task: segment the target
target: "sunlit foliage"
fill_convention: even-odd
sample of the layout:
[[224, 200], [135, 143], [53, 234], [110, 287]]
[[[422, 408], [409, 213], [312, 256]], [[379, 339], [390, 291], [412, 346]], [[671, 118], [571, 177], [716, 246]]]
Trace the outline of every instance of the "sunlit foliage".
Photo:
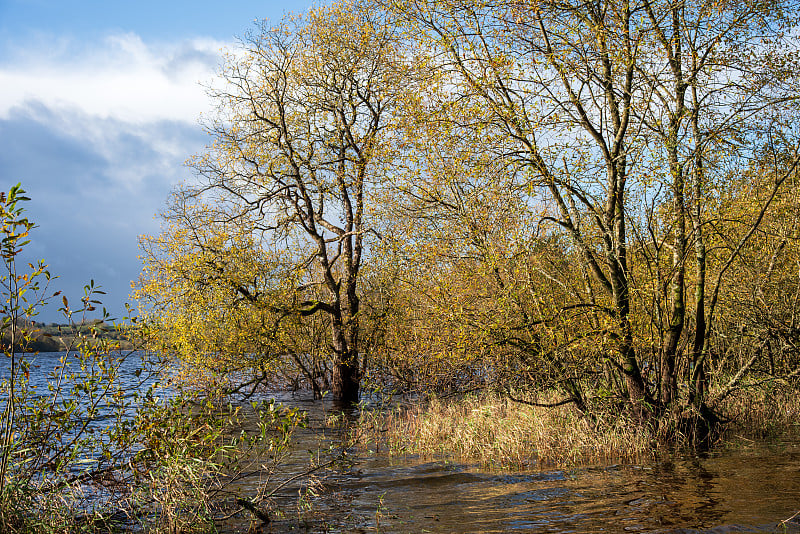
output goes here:
[[[797, 2], [692, 2], [608, 0], [592, 2], [367, 1], [314, 10], [271, 29], [265, 25], [230, 54], [214, 93], [219, 107], [209, 126], [215, 144], [192, 162], [199, 180], [177, 192], [167, 212], [164, 234], [145, 239], [146, 267], [139, 292], [166, 346], [207, 366], [276, 368], [292, 360], [315, 393], [330, 387], [335, 396], [354, 401], [363, 378], [372, 386], [410, 388], [429, 393], [491, 387], [510, 397], [532, 391], [554, 391], [591, 419], [599, 410], [628, 410], [633, 422], [676, 421], [699, 414], [712, 423], [713, 405], [763, 369], [774, 380], [798, 376], [793, 346], [795, 233], [792, 188], [798, 169]], [[731, 358], [732, 348], [758, 339], [762, 348]]]

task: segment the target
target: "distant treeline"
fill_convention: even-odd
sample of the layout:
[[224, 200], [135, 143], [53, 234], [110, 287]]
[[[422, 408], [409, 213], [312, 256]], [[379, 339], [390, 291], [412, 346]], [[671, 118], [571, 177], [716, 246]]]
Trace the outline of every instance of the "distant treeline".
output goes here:
[[[73, 324], [39, 323], [25, 320], [22, 328], [29, 336], [28, 341], [15, 340], [15, 347], [16, 351], [35, 352], [55, 352], [75, 348], [83, 340], [90, 342], [103, 340], [119, 342], [121, 348], [130, 348], [131, 344], [128, 340], [124, 330], [118, 328], [113, 325], [98, 320]], [[2, 331], [2, 344], [4, 348], [8, 347], [12, 342], [7, 330]]]

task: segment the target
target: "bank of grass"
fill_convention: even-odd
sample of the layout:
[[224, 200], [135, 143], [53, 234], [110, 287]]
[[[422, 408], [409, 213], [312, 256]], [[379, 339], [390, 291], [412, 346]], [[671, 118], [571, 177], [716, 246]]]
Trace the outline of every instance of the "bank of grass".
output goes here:
[[722, 438], [743, 437], [751, 439], [772, 439], [786, 436], [795, 437], [800, 436], [800, 391], [784, 382], [763, 383], [755, 382], [746, 384], [717, 404], [716, 408], [726, 418]]
[[396, 455], [413, 454], [429, 457], [444, 457], [463, 462], [478, 462], [489, 467], [520, 469], [542, 466], [559, 466], [631, 461], [645, 461], [655, 456], [654, 437], [648, 428], [640, 428], [624, 416], [598, 420], [591, 424], [570, 405], [546, 408], [522, 404], [493, 395], [478, 395], [456, 400], [433, 400], [407, 408], [383, 412], [373, 412], [362, 415], [359, 427], [362, 443], [371, 449]]
[[[358, 425], [360, 442], [368, 449], [393, 455], [417, 455], [433, 458], [446, 458], [461, 462], [477, 462], [488, 467], [515, 469], [651, 461], [659, 455], [693, 446], [688, 435], [679, 426], [677, 417], [686, 417], [688, 413], [666, 415], [657, 427], [637, 424], [626, 414], [613, 414], [612, 409], [591, 422], [570, 404], [553, 407], [529, 406], [490, 393], [455, 399], [434, 399], [397, 410], [363, 412]], [[789, 434], [800, 436], [800, 396], [796, 389], [783, 385], [747, 386], [715, 406], [723, 422], [707, 443], [715, 446], [744, 437], [751, 439], [777, 438]], [[548, 398], [538, 398], [539, 403], [548, 403]]]

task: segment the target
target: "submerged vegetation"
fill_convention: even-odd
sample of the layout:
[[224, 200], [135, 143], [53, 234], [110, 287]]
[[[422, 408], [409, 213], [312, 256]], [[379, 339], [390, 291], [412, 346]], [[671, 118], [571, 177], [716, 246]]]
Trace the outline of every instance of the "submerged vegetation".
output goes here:
[[[152, 353], [119, 349], [120, 345], [103, 333], [104, 321], [85, 321], [86, 315], [99, 305], [100, 288], [88, 284], [78, 309], [71, 307], [65, 296], [58, 299], [73, 336], [59, 359], [37, 359], [30, 346], [41, 328], [33, 321], [43, 306], [60, 295], [48, 292], [50, 275], [43, 263], [25, 266], [18, 260], [35, 225], [24, 216], [25, 193], [19, 185], [0, 193], [3, 268], [0, 278], [3, 364], [1, 389], [4, 405], [0, 426], [0, 532], [82, 532], [139, 529], [150, 532], [212, 531], [218, 518], [262, 508], [261, 500], [275, 484], [268, 477], [285, 456], [292, 431], [303, 422], [302, 413], [259, 401], [246, 406], [232, 404], [230, 395], [212, 388], [187, 388], [177, 382], [167, 389], [160, 382], [170, 376], [171, 363]], [[230, 485], [254, 470], [265, 484], [258, 496], [240, 495]]]
[[513, 469], [537, 469], [552, 466], [569, 466], [579, 464], [601, 464], [615, 462], [646, 462], [655, 456], [658, 446], [654, 432], [629, 423], [624, 416], [615, 420], [598, 420], [592, 424], [570, 405], [549, 408], [525, 405], [497, 396], [471, 396], [456, 400], [445, 401], [435, 399], [403, 409], [384, 412], [366, 412], [358, 423], [356, 431], [363, 446], [394, 454], [413, 454], [457, 460], [463, 462], [478, 462], [490, 468]]
[[646, 463], [699, 445], [704, 448], [729, 441], [797, 437], [800, 406], [795, 388], [780, 385], [763, 388], [753, 384], [754, 391], [728, 398], [718, 410], [727, 417], [724, 427], [700, 444], [696, 437], [698, 421], [692, 414], [677, 414], [671, 419], [662, 418], [655, 427], [632, 424], [627, 413], [606, 409], [593, 411], [598, 416], [588, 419], [570, 403], [556, 406], [547, 394], [534, 400], [536, 405], [494, 394], [474, 393], [455, 399], [431, 399], [391, 409], [364, 410], [357, 421], [346, 426], [355, 441], [364, 449], [376, 453], [395, 455], [412, 455], [471, 463], [477, 462], [488, 468], [517, 470], [616, 463]]

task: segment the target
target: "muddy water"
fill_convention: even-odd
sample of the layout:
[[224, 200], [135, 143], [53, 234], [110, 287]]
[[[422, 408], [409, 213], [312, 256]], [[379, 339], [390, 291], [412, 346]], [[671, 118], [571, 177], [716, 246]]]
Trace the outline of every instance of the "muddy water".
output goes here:
[[[800, 450], [794, 447], [782, 452], [763, 450], [748, 453], [733, 453], [707, 458], [685, 458], [650, 466], [620, 465], [520, 473], [492, 473], [461, 465], [406, 462], [393, 466], [379, 460], [367, 460], [332, 489], [350, 501], [350, 509], [365, 519], [363, 527], [374, 526], [376, 509], [384, 532], [672, 532], [690, 529], [712, 531], [775, 532], [780, 520], [788, 518], [800, 508]], [[376, 500], [380, 496], [383, 502], [377, 511]]]
[[[664, 533], [711, 532], [800, 533], [800, 522], [780, 523], [800, 510], [800, 438], [781, 442], [752, 442], [741, 439], [734, 447], [703, 455], [686, 455], [644, 465], [609, 465], [562, 469], [545, 469], [522, 472], [493, 472], [474, 466], [415, 458], [390, 458], [379, 455], [356, 454], [348, 466], [320, 473], [323, 484], [311, 501], [311, 509], [298, 511], [298, 495], [306, 487], [299, 481], [287, 485], [272, 499], [280, 514], [272, 511], [273, 521], [260, 531], [274, 533], [292, 531], [320, 532], [455, 533], [522, 532], [657, 532]], [[333, 409], [332, 405], [281, 394], [277, 400], [289, 406], [296, 406], [308, 412], [310, 426], [298, 433], [294, 454], [269, 485], [308, 468], [308, 451], [331, 445], [336, 447], [338, 438], [323, 423]], [[42, 373], [31, 373], [33, 384], [59, 361], [60, 355], [39, 354], [33, 366], [41, 365]], [[249, 529], [248, 519], [238, 519], [221, 526], [224, 532], [241, 532]], [[240, 489], [252, 493], [264, 482], [245, 480]], [[133, 368], [123, 372], [123, 379], [134, 377]]]
[[[416, 458], [390, 458], [378, 455], [358, 455], [348, 467], [325, 472], [324, 484], [313, 501], [312, 512], [298, 516], [296, 509], [297, 494], [303, 488], [290, 484], [274, 501], [286, 514], [260, 530], [264, 532], [308, 531], [314, 532], [461, 533], [518, 532], [650, 532], [673, 533], [704, 532], [800, 532], [800, 522], [780, 523], [800, 510], [800, 440], [767, 443], [742, 440], [734, 448], [703, 455], [687, 455], [645, 465], [610, 465], [560, 469], [545, 469], [522, 472], [494, 472], [469, 465]], [[322, 429], [319, 404], [299, 402], [309, 410], [311, 424], [301, 437], [298, 448], [312, 448]], [[288, 471], [303, 467], [300, 462], [286, 467]], [[240, 524], [231, 531], [243, 529]]]

